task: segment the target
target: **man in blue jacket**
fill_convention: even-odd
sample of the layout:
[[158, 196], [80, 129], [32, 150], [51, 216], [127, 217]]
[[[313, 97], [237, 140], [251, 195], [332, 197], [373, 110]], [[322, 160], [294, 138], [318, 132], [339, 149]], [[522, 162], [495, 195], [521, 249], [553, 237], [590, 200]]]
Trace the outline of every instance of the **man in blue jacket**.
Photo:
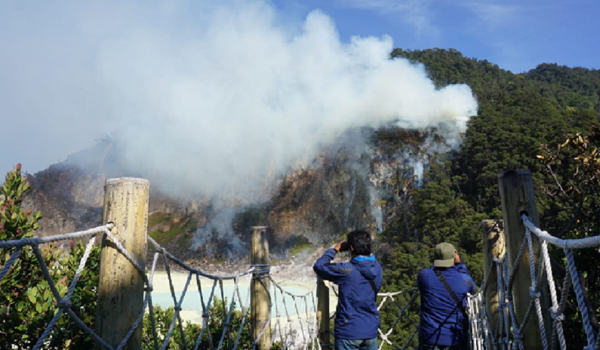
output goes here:
[[[322, 257], [317, 260], [313, 268], [316, 273], [320, 278], [336, 283], [339, 287], [338, 303], [336, 313], [334, 334], [335, 338], [335, 350], [377, 350], [377, 335], [380, 322], [380, 318], [376, 303], [376, 296], [382, 286], [382, 268], [375, 258], [371, 253], [371, 234], [365, 231], [357, 230], [348, 234], [347, 242], [340, 242], [333, 248], [326, 251]], [[350, 262], [346, 262], [334, 264], [331, 263], [338, 251], [350, 250], [351, 256]]]
[[420, 350], [455, 350], [468, 348], [468, 320], [464, 311], [466, 304], [466, 294], [476, 292], [476, 286], [469, 274], [465, 265], [461, 263], [460, 257], [454, 247], [448, 243], [441, 243], [435, 246], [434, 261], [433, 266], [420, 271], [417, 279], [421, 302], [420, 325], [419, 336]]

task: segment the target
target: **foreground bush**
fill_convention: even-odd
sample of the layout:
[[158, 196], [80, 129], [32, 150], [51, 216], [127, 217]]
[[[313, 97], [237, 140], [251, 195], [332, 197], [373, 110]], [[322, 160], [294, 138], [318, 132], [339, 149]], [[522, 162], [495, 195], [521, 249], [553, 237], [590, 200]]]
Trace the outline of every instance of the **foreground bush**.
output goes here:
[[[32, 248], [25, 246], [0, 283], [0, 336], [2, 349], [21, 348], [31, 348], [39, 339], [58, 310], [56, 306], [56, 299], [52, 292], [49, 284], [43, 277], [41, 266]], [[16, 168], [8, 173], [0, 192], [0, 230], [0, 240], [16, 240], [33, 237], [34, 232], [39, 226], [38, 222], [41, 217], [41, 213], [32, 214], [32, 210], [21, 209], [23, 195], [30, 189], [30, 185], [21, 172], [21, 167], [19, 163]], [[72, 243], [72, 249], [65, 251], [53, 245], [40, 246], [40, 252], [60, 296], [64, 298], [86, 248], [81, 242]], [[98, 284], [100, 253], [100, 247], [94, 247], [73, 294], [71, 301], [71, 309], [88, 325], [93, 329], [96, 304], [96, 289]], [[79, 328], [69, 316], [64, 315], [59, 318], [52, 332], [45, 340], [43, 349], [78, 349], [93, 346], [93, 340]], [[0, 268], [4, 267], [15, 249], [0, 249]]]

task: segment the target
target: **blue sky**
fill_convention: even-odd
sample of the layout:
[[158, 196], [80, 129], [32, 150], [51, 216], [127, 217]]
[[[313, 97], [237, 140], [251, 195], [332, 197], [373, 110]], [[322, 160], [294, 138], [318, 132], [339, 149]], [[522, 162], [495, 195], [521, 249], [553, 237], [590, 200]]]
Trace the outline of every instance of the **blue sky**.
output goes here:
[[413, 50], [433, 48], [455, 48], [465, 56], [481, 60], [485, 59], [515, 73], [526, 72], [541, 63], [555, 63], [572, 67], [578, 66], [594, 69], [600, 69], [600, 1], [594, 0], [511, 0], [507, 1], [471, 0], [333, 0], [327, 1], [309, 0], [274, 0], [275, 5], [291, 19], [296, 21], [315, 8], [319, 8], [333, 18], [343, 40], [347, 40], [352, 36], [374, 36], [391, 35], [395, 47]]
[[[351, 127], [397, 122], [414, 128], [450, 122], [452, 133], [461, 133], [469, 116], [477, 112], [476, 102], [467, 86], [451, 86], [441, 92], [434, 89], [423, 67], [388, 58], [392, 49], [454, 48], [468, 57], [489, 61], [513, 72], [525, 72], [544, 62], [598, 69], [600, 52], [600, 0], [553, 1], [431, 0], [302, 0], [106, 0], [99, 2], [75, 0], [1, 0], [0, 5], [0, 129], [0, 172], [4, 173], [20, 162], [26, 172], [35, 173], [88, 147], [106, 135], [118, 133], [130, 143], [128, 158], [145, 171], [155, 166], [188, 169], [183, 174], [219, 189], [215, 180], [239, 181], [230, 174], [261, 181], [260, 168], [286, 169], [310, 158], [316, 150]], [[191, 169], [189, 159], [197, 160], [198, 169]]]

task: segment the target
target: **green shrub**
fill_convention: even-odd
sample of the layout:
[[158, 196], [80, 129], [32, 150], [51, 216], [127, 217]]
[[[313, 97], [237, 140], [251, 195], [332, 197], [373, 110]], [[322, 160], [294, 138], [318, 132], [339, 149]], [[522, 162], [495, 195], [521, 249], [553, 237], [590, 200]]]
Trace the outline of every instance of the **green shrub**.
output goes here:
[[[3, 348], [30, 348], [37, 342], [58, 310], [56, 298], [53, 294], [49, 284], [43, 277], [42, 269], [32, 247], [25, 246], [0, 283], [0, 336]], [[5, 181], [0, 191], [4, 197], [0, 202], [0, 240], [16, 240], [33, 237], [33, 233], [39, 226], [38, 222], [41, 217], [41, 213], [32, 214], [31, 210], [21, 209], [22, 197], [31, 187], [25, 177], [21, 175], [21, 167], [19, 163], [16, 168], [7, 174]], [[72, 281], [85, 250], [85, 246], [79, 242], [75, 245], [72, 241], [72, 248], [68, 253], [51, 244], [40, 248], [40, 254], [46, 264], [60, 297], [65, 297], [69, 283]], [[71, 300], [71, 309], [88, 325], [93, 329], [96, 300], [96, 288], [98, 284], [100, 248], [94, 247], [78, 282]], [[71, 317], [62, 314], [50, 334], [45, 340], [43, 349], [85, 348], [93, 345], [92, 339], [74, 323]], [[15, 249], [0, 249], [0, 267], [4, 267]]]

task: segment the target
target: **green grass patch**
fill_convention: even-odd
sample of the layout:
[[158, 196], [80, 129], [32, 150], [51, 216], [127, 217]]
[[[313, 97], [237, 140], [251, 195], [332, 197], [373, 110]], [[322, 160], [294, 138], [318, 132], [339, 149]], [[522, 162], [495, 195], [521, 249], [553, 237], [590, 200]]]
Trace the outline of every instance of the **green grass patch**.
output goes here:
[[[171, 222], [169, 230], [167, 231], [154, 230], [149, 233], [152, 238], [158, 243], [163, 246], [167, 244], [173, 245], [174, 241], [177, 245], [178, 249], [186, 249], [190, 247], [193, 235], [196, 229], [197, 221], [189, 218], [183, 218], [179, 223]], [[163, 223], [167, 220], [171, 221], [171, 214], [161, 214], [152, 218], [153, 224], [149, 224], [149, 226], [155, 225], [159, 223]]]
[[306, 250], [313, 249], [314, 249], [313, 245], [309, 243], [303, 243], [294, 246], [290, 248], [290, 254], [293, 255], [297, 255]]
[[152, 215], [149, 217], [148, 222], [148, 226], [151, 227], [158, 224], [162, 223], [171, 219], [171, 214], [169, 213], [157, 213], [159, 214]]

